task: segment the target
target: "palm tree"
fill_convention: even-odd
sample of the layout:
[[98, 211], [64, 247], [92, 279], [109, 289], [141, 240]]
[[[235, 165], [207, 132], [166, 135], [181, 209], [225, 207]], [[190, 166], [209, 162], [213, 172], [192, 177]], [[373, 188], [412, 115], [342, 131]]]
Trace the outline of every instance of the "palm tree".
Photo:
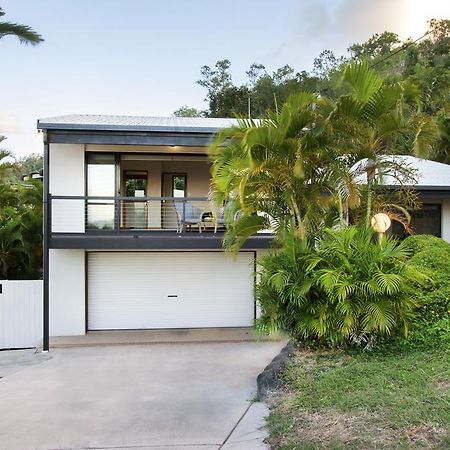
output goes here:
[[[16, 36], [22, 44], [27, 44], [36, 45], [40, 43], [44, 40], [41, 35], [36, 32], [30, 27], [26, 25], [11, 22], [3, 21], [0, 24], [0, 39], [4, 37], [9, 35]], [[5, 14], [2, 8], [0, 8], [0, 17], [4, 16]]]
[[310, 229], [319, 230], [323, 225], [323, 219], [329, 209], [335, 182], [344, 169], [342, 162], [338, 157], [340, 150], [335, 147], [330, 134], [321, 126], [324, 121], [322, 115], [322, 101], [313, 93], [301, 92], [291, 96], [279, 111], [272, 112], [259, 121], [240, 119], [238, 125], [220, 133], [210, 149], [212, 160], [212, 196], [217, 204], [226, 204], [225, 214], [229, 224], [225, 245], [237, 250], [248, 237], [258, 231], [270, 228], [274, 230], [280, 240], [285, 239], [287, 232], [304, 239]]
[[329, 102], [330, 111], [327, 121], [331, 124], [337, 143], [353, 162], [366, 161], [358, 166], [367, 174], [366, 205], [366, 223], [370, 221], [372, 210], [372, 201], [373, 189], [383, 174], [397, 177], [399, 182], [412, 183], [414, 175], [408, 167], [399, 165], [396, 159], [388, 156], [402, 154], [410, 154], [421, 157], [428, 156], [437, 137], [437, 128], [432, 118], [420, 112], [420, 93], [410, 81], [388, 83], [365, 63], [352, 63], [344, 68], [341, 81], [348, 91], [333, 102]]
[[[289, 232], [299, 238], [310, 236], [316, 239], [325, 226], [346, 221], [346, 210], [359, 207], [364, 189], [359, 188], [351, 169], [354, 163], [365, 159], [371, 162], [368, 174], [402, 172], [407, 175], [408, 170], [386, 158], [387, 155], [404, 154], [427, 155], [434, 141], [436, 128], [431, 118], [420, 112], [419, 94], [413, 85], [407, 82], [388, 84], [364, 63], [355, 63], [344, 67], [342, 81], [348, 90], [335, 101], [306, 92], [293, 94], [279, 111], [272, 112], [260, 120], [240, 119], [238, 125], [220, 133], [210, 149], [212, 161], [212, 196], [217, 204], [224, 205], [228, 224], [225, 245], [237, 250], [249, 236], [260, 230], [272, 228], [281, 241]], [[369, 187], [365, 189], [366, 223], [370, 222], [372, 207], [372, 177], [369, 177]]]

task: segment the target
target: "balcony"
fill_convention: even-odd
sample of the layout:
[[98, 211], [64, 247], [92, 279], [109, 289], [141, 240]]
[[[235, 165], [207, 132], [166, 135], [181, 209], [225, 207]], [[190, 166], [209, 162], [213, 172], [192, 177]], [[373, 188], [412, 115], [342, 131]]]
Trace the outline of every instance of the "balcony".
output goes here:
[[[224, 217], [207, 197], [124, 197], [86, 196], [49, 196], [48, 203], [49, 207], [48, 226], [50, 233], [50, 245], [54, 248], [134, 248], [170, 249], [174, 248], [185, 249], [221, 249], [225, 226]], [[271, 240], [271, 233], [260, 233], [256, 236], [252, 237], [246, 245], [247, 248], [266, 248]]]
[[223, 216], [219, 216], [213, 212], [213, 204], [205, 197], [117, 197], [73, 196], [50, 196], [49, 201], [52, 233], [96, 233], [151, 231], [184, 233], [189, 232], [216, 232], [224, 229], [224, 223]]

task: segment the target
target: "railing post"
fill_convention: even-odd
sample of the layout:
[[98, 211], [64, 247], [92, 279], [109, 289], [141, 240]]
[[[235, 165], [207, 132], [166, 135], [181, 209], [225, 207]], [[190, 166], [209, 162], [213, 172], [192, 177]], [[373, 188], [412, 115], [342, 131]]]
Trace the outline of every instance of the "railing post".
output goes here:
[[121, 202], [120, 198], [113, 200], [116, 202], [117, 200], [117, 208], [115, 208], [116, 210], [117, 216], [115, 222], [115, 227], [118, 234], [120, 232], [121, 222]]
[[184, 196], [182, 201], [183, 207], [183, 214], [182, 219], [181, 232], [183, 232], [184, 228], [184, 226], [186, 218], [186, 200]]

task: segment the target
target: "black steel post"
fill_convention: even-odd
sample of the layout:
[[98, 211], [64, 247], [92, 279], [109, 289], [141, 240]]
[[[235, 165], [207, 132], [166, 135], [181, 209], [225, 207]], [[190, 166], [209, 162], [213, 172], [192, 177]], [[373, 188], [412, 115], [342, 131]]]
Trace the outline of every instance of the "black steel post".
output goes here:
[[51, 203], [49, 191], [49, 145], [47, 139], [47, 134], [44, 130], [44, 152], [43, 167], [44, 171], [43, 184], [43, 351], [49, 351], [49, 236], [51, 223], [49, 224]]

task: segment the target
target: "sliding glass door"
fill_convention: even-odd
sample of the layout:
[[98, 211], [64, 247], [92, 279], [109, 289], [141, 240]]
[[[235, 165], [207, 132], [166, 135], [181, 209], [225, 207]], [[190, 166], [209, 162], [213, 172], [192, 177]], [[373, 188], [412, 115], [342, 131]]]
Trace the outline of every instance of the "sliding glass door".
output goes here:
[[[114, 154], [91, 154], [87, 153], [87, 195], [90, 197], [113, 197], [117, 194], [116, 173], [116, 160]], [[116, 210], [114, 200], [97, 198], [99, 199], [89, 199], [86, 204], [87, 214], [86, 229], [101, 229], [105, 230], [114, 229], [115, 225]]]
[[127, 200], [122, 203], [122, 216], [125, 222], [125, 228], [134, 229], [146, 229], [148, 222], [148, 203], [145, 198], [147, 195], [147, 184], [148, 176], [147, 171], [124, 171], [123, 175], [125, 191], [125, 196], [128, 198], [133, 198], [133, 200]]

